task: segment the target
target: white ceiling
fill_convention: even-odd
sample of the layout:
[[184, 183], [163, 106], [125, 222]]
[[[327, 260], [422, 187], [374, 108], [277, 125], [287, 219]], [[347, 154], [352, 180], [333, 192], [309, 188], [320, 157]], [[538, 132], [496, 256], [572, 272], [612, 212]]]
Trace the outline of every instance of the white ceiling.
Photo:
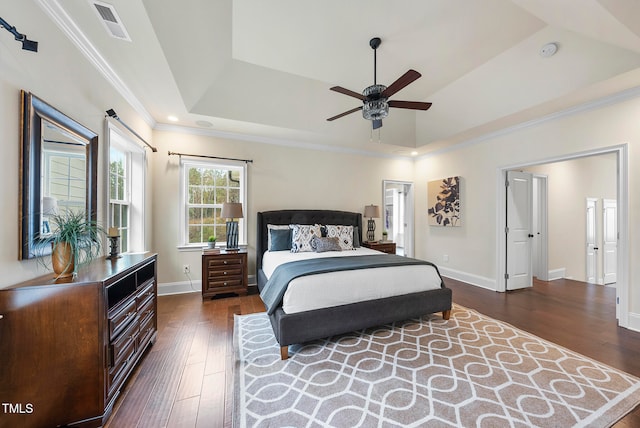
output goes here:
[[[474, 139], [519, 124], [640, 87], [640, 3], [636, 0], [406, 0], [397, 3], [386, 0], [335, 0], [313, 1], [291, 0], [108, 0], [116, 9], [133, 41], [129, 42], [110, 37], [98, 19], [90, 0], [38, 0], [43, 7], [62, 11], [78, 27], [74, 31], [87, 37], [84, 42], [110, 65], [111, 79], [120, 80], [127, 92], [118, 87], [138, 111], [161, 129], [174, 114], [178, 125], [198, 128], [197, 121], [209, 121], [213, 127], [200, 128], [202, 132], [239, 134], [258, 141], [321, 145], [337, 149], [407, 155], [414, 150], [421, 154]], [[423, 76], [391, 98], [399, 100], [428, 101], [434, 104], [427, 112], [392, 109], [379, 134], [358, 112], [329, 123], [325, 119], [362, 104], [356, 99], [328, 90], [337, 85], [359, 92], [373, 83], [373, 54], [368, 41], [376, 36], [383, 40], [378, 52], [377, 82], [388, 85], [412, 67]], [[558, 52], [550, 58], [540, 57], [539, 50], [548, 42], [558, 43]]]

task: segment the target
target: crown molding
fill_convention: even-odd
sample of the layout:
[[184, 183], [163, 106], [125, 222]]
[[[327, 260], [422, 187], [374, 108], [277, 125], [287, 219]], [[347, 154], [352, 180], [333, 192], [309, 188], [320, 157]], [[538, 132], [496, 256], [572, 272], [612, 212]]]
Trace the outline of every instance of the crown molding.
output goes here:
[[616, 104], [635, 98], [640, 97], [640, 86], [628, 89], [591, 101], [587, 102], [562, 110], [508, 127], [447, 147], [430, 152], [416, 158], [419, 159], [424, 159], [475, 145], [486, 141], [492, 139], [507, 135], [518, 131], [562, 118]]
[[156, 122], [144, 106], [95, 47], [66, 12], [57, 0], [37, 0], [38, 4], [50, 18], [63, 32], [87, 59], [105, 78], [116, 90], [133, 108], [152, 129], [156, 124]]
[[223, 131], [212, 129], [205, 129], [176, 125], [157, 123], [153, 130], [205, 136], [266, 144], [302, 149], [349, 154], [380, 158], [413, 160], [415, 158], [408, 156], [403, 156], [364, 150], [348, 148], [326, 144], [321, 144], [304, 142], [263, 136]]

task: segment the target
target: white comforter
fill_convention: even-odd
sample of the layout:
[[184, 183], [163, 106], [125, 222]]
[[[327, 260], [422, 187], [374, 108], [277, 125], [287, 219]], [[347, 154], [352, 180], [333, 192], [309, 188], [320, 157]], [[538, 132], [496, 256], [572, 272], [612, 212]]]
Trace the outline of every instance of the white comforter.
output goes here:
[[[428, 265], [414, 265], [412, 266], [402, 266], [352, 270], [311, 275], [297, 278], [291, 281], [283, 299], [283, 309], [285, 313], [293, 313], [375, 299], [440, 288], [441, 281], [435, 269]], [[381, 254], [377, 251], [366, 248], [359, 248], [352, 251], [328, 252], [318, 253], [310, 252], [292, 253], [288, 251], [266, 252], [263, 257], [263, 270], [267, 278], [271, 276], [278, 265], [291, 261], [322, 257], [336, 257], [357, 256], [369, 254]]]

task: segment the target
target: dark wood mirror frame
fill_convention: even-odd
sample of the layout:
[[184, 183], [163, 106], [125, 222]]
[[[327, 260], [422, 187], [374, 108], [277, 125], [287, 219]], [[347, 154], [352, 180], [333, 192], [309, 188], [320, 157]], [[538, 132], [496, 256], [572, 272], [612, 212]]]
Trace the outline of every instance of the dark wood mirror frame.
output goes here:
[[21, 133], [22, 141], [21, 152], [20, 191], [21, 195], [20, 212], [21, 216], [20, 225], [21, 244], [19, 251], [19, 260], [29, 259], [49, 253], [51, 250], [40, 251], [45, 248], [41, 245], [35, 255], [34, 249], [40, 239], [41, 214], [40, 210], [42, 197], [41, 180], [42, 140], [43, 119], [73, 135], [84, 144], [86, 156], [86, 210], [91, 220], [96, 221], [97, 203], [97, 177], [98, 135], [32, 94], [21, 90]]

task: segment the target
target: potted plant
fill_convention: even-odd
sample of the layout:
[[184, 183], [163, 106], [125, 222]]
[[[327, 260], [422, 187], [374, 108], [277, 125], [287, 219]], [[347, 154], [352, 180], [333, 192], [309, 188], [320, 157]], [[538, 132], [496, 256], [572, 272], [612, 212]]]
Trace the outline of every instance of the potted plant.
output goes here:
[[209, 235], [208, 242], [208, 247], [211, 248], [215, 248], [216, 244], [216, 240], [217, 240], [216, 236], [212, 236], [214, 235], [210, 236]]
[[385, 242], [388, 240], [388, 233], [386, 229], [384, 231], [383, 229], [382, 236], [382, 241]]
[[57, 278], [63, 278], [75, 275], [79, 267], [89, 263], [101, 254], [101, 242], [100, 235], [105, 231], [83, 211], [65, 210], [52, 216], [50, 222], [53, 226], [53, 232], [37, 244], [41, 247], [51, 246], [51, 260], [52, 268]]

